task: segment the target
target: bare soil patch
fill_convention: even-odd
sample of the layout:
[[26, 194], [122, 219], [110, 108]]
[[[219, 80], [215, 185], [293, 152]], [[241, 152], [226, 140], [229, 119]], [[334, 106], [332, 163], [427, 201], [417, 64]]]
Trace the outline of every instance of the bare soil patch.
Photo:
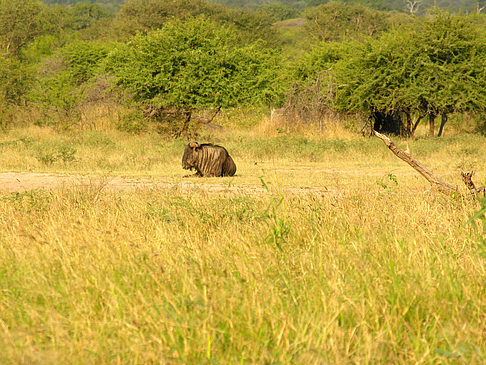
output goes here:
[[[0, 174], [0, 191], [13, 192], [19, 192], [37, 189], [53, 189], [65, 187], [80, 187], [94, 185], [103, 185], [105, 189], [120, 190], [159, 189], [170, 189], [176, 191], [180, 191], [201, 190], [209, 192], [261, 193], [265, 193], [266, 189], [261, 186], [254, 185], [238, 186], [231, 186], [220, 184], [208, 183], [199, 178], [190, 178], [178, 183], [173, 183], [154, 178], [125, 177], [121, 176], [86, 175], [72, 174], [38, 173], [26, 172], [5, 172]], [[315, 193], [319, 194], [330, 193], [339, 193], [339, 191], [325, 188], [326, 187], [307, 187], [303, 188], [287, 187], [281, 190], [291, 193]]]

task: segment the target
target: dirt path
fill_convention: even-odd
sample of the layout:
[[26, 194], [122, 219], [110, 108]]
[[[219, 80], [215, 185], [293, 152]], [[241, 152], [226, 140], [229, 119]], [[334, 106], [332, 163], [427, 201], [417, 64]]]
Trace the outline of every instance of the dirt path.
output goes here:
[[[209, 192], [261, 193], [267, 192], [263, 187], [255, 185], [239, 186], [230, 186], [226, 185], [195, 181], [196, 179], [188, 179], [179, 183], [172, 183], [154, 178], [153, 179], [132, 177], [112, 176], [90, 175], [78, 175], [47, 173], [15, 172], [7, 172], [5, 173], [0, 173], [0, 191], [9, 192], [20, 192], [35, 189], [52, 189], [64, 187], [100, 186], [107, 189], [120, 190], [155, 189], [171, 189], [178, 191], [203, 190]], [[322, 187], [315, 187], [299, 188], [290, 187], [281, 189], [287, 192], [294, 193], [315, 193], [319, 194], [330, 193], [340, 193], [336, 190], [332, 190]]]

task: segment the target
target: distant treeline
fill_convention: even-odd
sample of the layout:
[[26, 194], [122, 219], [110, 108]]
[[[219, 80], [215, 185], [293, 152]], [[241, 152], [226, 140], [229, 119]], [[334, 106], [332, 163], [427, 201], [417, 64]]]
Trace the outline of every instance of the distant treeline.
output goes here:
[[[452, 10], [474, 11], [486, 5], [486, 0], [421, 0], [417, 1], [397, 0], [340, 0], [339, 2], [349, 5], [362, 5], [374, 9], [388, 11], [392, 10], [408, 12], [415, 11], [418, 13], [422, 13], [427, 9], [436, 5], [441, 8]], [[248, 8], [256, 9], [262, 6], [268, 6], [279, 5], [299, 9], [313, 7], [335, 1], [336, 0], [211, 0], [210, 2], [218, 3], [229, 7]], [[98, 4], [113, 9], [118, 9], [119, 5], [125, 2], [124, 0], [90, 0], [86, 2]], [[52, 4], [67, 5], [85, 1], [87, 0], [42, 0], [47, 4]], [[415, 3], [414, 9], [409, 8]]]
[[62, 5], [67, 6], [72, 5], [78, 3], [85, 3], [94, 4], [98, 6], [110, 14], [116, 14], [120, 9], [120, 5], [126, 0], [41, 0], [45, 3], [49, 5]]
[[283, 4], [267, 4], [255, 9], [230, 7], [205, 0], [128, 0], [121, 4], [119, 11], [109, 12], [98, 2], [76, 2], [68, 6], [48, 5], [38, 0], [0, 0], [0, 129], [21, 122], [70, 128], [86, 122], [86, 108], [110, 104], [109, 111], [117, 114], [120, 129], [139, 131], [145, 123], [156, 122], [162, 131], [178, 135], [200, 125], [199, 115], [220, 109], [281, 107], [292, 120], [305, 120], [309, 115], [318, 120], [327, 112], [345, 116], [357, 115], [378, 130], [412, 136], [419, 122], [427, 119], [433, 132], [435, 119], [441, 117], [441, 132], [449, 117], [467, 114], [481, 122], [486, 111], [486, 16], [478, 13], [455, 13], [434, 7], [425, 16], [393, 11], [378, 10], [362, 5], [331, 2], [299, 10]]

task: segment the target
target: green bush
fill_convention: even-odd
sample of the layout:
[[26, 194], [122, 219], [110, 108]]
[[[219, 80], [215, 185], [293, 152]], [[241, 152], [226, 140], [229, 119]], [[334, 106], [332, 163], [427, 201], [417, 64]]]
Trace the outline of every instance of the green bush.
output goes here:
[[258, 12], [248, 9], [238, 9], [230, 8], [204, 0], [127, 0], [124, 4], [114, 20], [114, 28], [116, 33], [123, 39], [128, 36], [136, 34], [140, 32], [145, 33], [162, 28], [168, 22], [174, 19], [178, 19], [182, 21], [187, 21], [195, 17], [204, 16], [209, 18], [221, 25], [233, 25], [242, 35], [242, 41], [246, 42], [261, 39], [265, 40], [269, 44], [274, 44], [276, 40], [275, 36], [275, 32], [272, 26], [273, 18], [267, 14], [262, 12]]
[[268, 4], [258, 7], [257, 11], [262, 13], [270, 17], [274, 21], [280, 21], [298, 17], [299, 15], [299, 10], [294, 7], [289, 6], [280, 4]]
[[[68, 127], [80, 120], [79, 106], [87, 99], [86, 91], [90, 82], [98, 72], [101, 63], [108, 53], [107, 46], [94, 42], [74, 41], [46, 60], [39, 68], [37, 78], [34, 87], [30, 90], [28, 97], [39, 106], [46, 116], [47, 124], [56, 124], [60, 123], [62, 127]], [[53, 113], [57, 118], [52, 118]]]
[[96, 73], [102, 60], [108, 55], [108, 47], [104, 44], [94, 42], [76, 41], [66, 46], [63, 50], [63, 57], [67, 66], [66, 70], [74, 85], [80, 85], [84, 83], [94, 76]]
[[128, 92], [137, 101], [142, 101], [154, 105], [188, 110], [210, 108], [220, 106], [225, 107], [254, 104], [260, 105], [281, 100], [283, 92], [283, 85], [279, 76], [279, 58], [275, 53], [265, 48], [258, 42], [243, 46], [238, 46], [238, 36], [234, 28], [221, 25], [201, 17], [185, 22], [174, 20], [169, 22], [161, 29], [144, 35], [140, 34], [127, 43], [119, 46], [108, 55], [105, 69], [115, 77], [115, 84]]
[[386, 13], [370, 9], [361, 5], [347, 5], [340, 2], [333, 1], [314, 8], [309, 8], [304, 12], [304, 16], [307, 20], [306, 27], [309, 33], [319, 40], [332, 41], [340, 41], [348, 39], [360, 38], [364, 38], [368, 36], [376, 37], [384, 31], [388, 30], [391, 26]]

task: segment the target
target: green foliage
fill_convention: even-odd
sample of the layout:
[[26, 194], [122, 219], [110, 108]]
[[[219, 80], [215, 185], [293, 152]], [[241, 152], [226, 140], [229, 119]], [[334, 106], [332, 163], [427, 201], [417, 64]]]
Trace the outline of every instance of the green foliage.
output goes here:
[[[119, 9], [120, 4], [124, 2], [124, 0], [89, 0], [89, 4], [90, 3], [103, 9], [103, 11], [107, 12], [110, 14], [116, 13]], [[42, 0], [44, 3], [52, 5], [61, 5], [69, 7], [69, 6], [74, 5], [74, 6], [79, 3], [84, 3], [88, 0]]]
[[29, 93], [29, 98], [39, 104], [47, 115], [53, 110], [62, 124], [70, 124], [76, 122], [79, 116], [76, 107], [85, 100], [87, 84], [98, 72], [100, 64], [106, 56], [108, 52], [107, 45], [94, 42], [78, 41], [74, 41], [46, 60], [45, 59], [44, 66], [40, 67], [35, 85]]
[[[322, 41], [296, 63], [291, 72], [293, 80], [300, 82], [319, 84], [326, 103], [325, 108], [332, 108], [346, 112], [363, 112], [386, 124], [403, 123], [399, 126], [405, 134], [412, 135], [416, 124], [422, 118], [426, 116], [430, 118], [442, 114], [485, 111], [486, 107], [486, 41], [484, 29], [480, 24], [480, 18], [476, 16], [453, 15], [436, 8], [429, 18], [417, 18], [413, 21], [398, 28], [387, 31], [377, 38], [336, 43]], [[325, 70], [329, 76], [323, 78], [319, 76]], [[384, 118], [395, 118], [388, 121]]]
[[3, 102], [19, 104], [23, 101], [23, 97], [29, 88], [33, 78], [33, 73], [31, 68], [17, 59], [0, 54], [0, 103]]
[[300, 81], [315, 80], [317, 75], [322, 71], [328, 70], [332, 70], [336, 63], [348, 57], [351, 52], [352, 54], [354, 45], [349, 43], [341, 42], [343, 43], [321, 41], [313, 47], [311, 51], [304, 54], [299, 61], [292, 66], [291, 71], [294, 80]]
[[[313, 7], [329, 3], [335, 0], [276, 0], [272, 1], [266, 0], [214, 0], [229, 7], [242, 7], [257, 8], [266, 5], [270, 3], [279, 5], [281, 4], [299, 9]], [[484, 0], [453, 0], [420, 0], [419, 14], [422, 14], [430, 8], [436, 6], [453, 10], [474, 11], [477, 5], [482, 6], [485, 4]], [[378, 10], [386, 11], [390, 11], [394, 10], [403, 12], [408, 11], [405, 0], [340, 0], [341, 3], [348, 5], [359, 5]]]
[[161, 30], [135, 36], [129, 43], [120, 45], [107, 58], [107, 70], [115, 76], [115, 83], [130, 93], [135, 100], [147, 102], [153, 105], [188, 109], [268, 103], [281, 97], [282, 85], [278, 81], [278, 58], [270, 51], [264, 48], [257, 42], [238, 48], [237, 32], [231, 27], [219, 25], [204, 18], [198, 18], [184, 22], [177, 20], [169, 21]]
[[[244, 108], [251, 107], [261, 108], [266, 104], [281, 104], [283, 95], [289, 93], [287, 76], [303, 85], [312, 84], [325, 69], [329, 78], [319, 80], [328, 98], [335, 95], [332, 106], [341, 111], [381, 111], [398, 110], [402, 113], [421, 115], [445, 112], [480, 112], [485, 109], [484, 73], [484, 46], [485, 22], [482, 16], [457, 17], [434, 12], [426, 19], [407, 16], [403, 0], [344, 0], [339, 3], [325, 0], [237, 1], [218, 1], [231, 7], [207, 0], [127, 0], [117, 15], [109, 12], [123, 2], [116, 0], [0, 0], [0, 125], [5, 126], [9, 116], [15, 114], [12, 108], [41, 108], [48, 120], [78, 118], [77, 108], [87, 100], [86, 91], [97, 74], [110, 48], [92, 40], [108, 42], [116, 38], [123, 42], [112, 52], [104, 70], [114, 75], [116, 84], [135, 100], [157, 107], [173, 107], [188, 110], [206, 109], [219, 106]], [[136, 131], [144, 128], [135, 117], [126, 119], [120, 118], [119, 128]], [[472, 9], [477, 5], [469, 0], [458, 0], [452, 6]], [[294, 19], [306, 7], [307, 28], [302, 27], [303, 19]], [[312, 44], [305, 31], [326, 42]], [[296, 61], [290, 70], [282, 59]], [[382, 12], [370, 8], [384, 10], [397, 9], [403, 12]], [[303, 51], [311, 47], [311, 51], [299, 60]], [[422, 11], [432, 3], [424, 0]], [[397, 24], [401, 25], [399, 31], [389, 30]], [[291, 22], [276, 22], [293, 17]]]
[[416, 26], [389, 32], [377, 40], [370, 40], [366, 43], [357, 47], [347, 60], [337, 65], [337, 76], [345, 87], [339, 89], [336, 100], [340, 108], [348, 110], [371, 110], [418, 111], [424, 114], [432, 113], [459, 112], [486, 108], [486, 91], [484, 87], [486, 80], [486, 41], [471, 23], [470, 18], [465, 16], [455, 16], [437, 10], [432, 19], [424, 19]]
[[[78, 103], [83, 100], [83, 89], [73, 85], [67, 72], [59, 72], [61, 73], [46, 77], [40, 78], [30, 93], [29, 96], [32, 101], [37, 102], [39, 106], [45, 115], [47, 124], [52, 125], [58, 125], [61, 127], [67, 127], [68, 125], [78, 121], [79, 115], [75, 108]], [[52, 116], [56, 117], [54, 120]]]
[[[67, 5], [76, 4], [80, 2], [86, 2], [86, 0], [42, 0], [47, 4], [52, 4]], [[119, 4], [124, 2], [124, 0], [90, 0], [91, 3], [95, 3], [96, 5], [103, 4]]]
[[40, 35], [59, 31], [63, 25], [62, 20], [57, 9], [50, 9], [36, 0], [0, 0], [0, 50], [10, 55], [18, 55], [23, 47]]
[[372, 36], [376, 37], [384, 31], [390, 28], [391, 25], [385, 13], [370, 9], [360, 5], [348, 5], [338, 2], [332, 2], [315, 8], [311, 8], [304, 12], [304, 15], [307, 20], [306, 27], [309, 33], [319, 40], [332, 41], [339, 41], [351, 38], [362, 38], [366, 36]]
[[45, 34], [37, 37], [31, 42], [22, 49], [22, 54], [21, 56], [23, 63], [34, 65], [39, 63], [47, 57], [52, 56], [53, 53], [57, 52], [59, 48], [63, 45], [65, 41], [60, 37], [56, 35], [49, 34]]
[[399, 184], [396, 175], [395, 175], [391, 173], [386, 174], [386, 178], [388, 178], [389, 182], [384, 182], [385, 178], [380, 179], [381, 180], [376, 179], [376, 184], [382, 188], [388, 193], [392, 193], [394, 190]]
[[[265, 242], [275, 247], [279, 250], [282, 250], [284, 245], [287, 241], [291, 228], [288, 223], [286, 215], [284, 198], [281, 193], [277, 195], [273, 194], [272, 193], [270, 202], [263, 216], [267, 219], [268, 223], [269, 232], [265, 240]], [[263, 188], [269, 193], [271, 194], [270, 183], [265, 181], [263, 175], [260, 179]]]
[[[394, 9], [399, 9], [404, 8], [404, 1], [400, 0], [342, 0], [341, 3], [348, 5], [356, 5], [365, 6], [373, 9], [384, 10], [386, 11]], [[307, 0], [307, 6], [311, 7], [326, 4], [333, 2], [333, 0]]]
[[148, 32], [154, 30], [160, 29], [165, 23], [174, 18], [182, 20], [187, 20], [197, 16], [205, 16], [221, 24], [231, 24], [244, 34], [242, 40], [251, 41], [262, 39], [271, 44], [276, 44], [275, 33], [271, 26], [273, 19], [265, 13], [252, 11], [247, 9], [230, 9], [220, 5], [203, 0], [128, 0], [124, 5], [114, 21], [114, 29], [121, 39], [137, 34], [137, 32]]
[[[256, 9], [263, 6], [283, 6], [291, 8], [300, 9], [308, 7], [312, 7], [328, 3], [334, 0], [210, 0], [212, 2], [221, 4], [231, 8], [249, 8]], [[482, 6], [485, 4], [485, 0], [453, 0], [422, 0], [419, 9], [419, 13], [422, 14], [428, 9], [436, 5], [441, 8], [445, 8], [453, 10], [474, 11], [477, 5]], [[387, 11], [394, 10], [403, 12], [407, 10], [405, 0], [341, 0], [342, 3], [349, 5], [360, 5], [379, 10]], [[119, 7], [124, 1], [122, 0], [90, 0], [90, 2], [100, 6], [106, 11], [113, 13], [117, 11]], [[69, 5], [87, 1], [85, 0], [41, 0], [47, 4], [52, 4]]]
[[63, 49], [63, 57], [67, 67], [66, 70], [74, 85], [80, 85], [87, 81], [95, 75], [101, 62], [108, 55], [108, 47], [104, 44], [93, 42], [78, 41], [70, 44]]
[[73, 20], [71, 25], [74, 30], [79, 30], [87, 28], [95, 22], [102, 19], [109, 17], [109, 14], [100, 7], [99, 5], [86, 2], [82, 1], [84, 2], [79, 2], [72, 6], [71, 11]]
[[298, 17], [300, 12], [296, 8], [280, 4], [266, 4], [258, 7], [257, 12], [263, 13], [275, 21], [280, 21], [284, 20]]
[[[478, 240], [478, 247], [479, 253], [481, 257], [486, 258], [486, 198], [483, 193], [483, 196], [478, 199], [480, 207], [470, 218], [468, 222], [472, 225]], [[479, 230], [478, 224], [481, 228]]]

